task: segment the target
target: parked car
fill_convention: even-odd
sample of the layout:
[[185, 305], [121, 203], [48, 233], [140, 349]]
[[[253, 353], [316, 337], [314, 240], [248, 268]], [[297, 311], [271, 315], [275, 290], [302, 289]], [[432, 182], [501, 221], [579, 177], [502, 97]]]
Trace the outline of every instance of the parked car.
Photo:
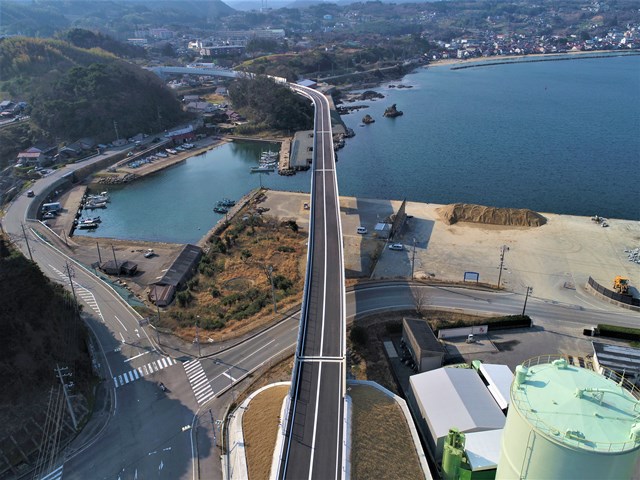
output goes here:
[[153, 249], [149, 249], [144, 253], [144, 257], [146, 258], [150, 258], [154, 256], [155, 254]]
[[357, 229], [357, 233], [360, 234], [367, 234], [368, 232], [367, 228], [363, 226], [358, 226]]
[[28, 190], [27, 192], [27, 196], [30, 197], [34, 197], [35, 195], [34, 191], [32, 190]]
[[388, 248], [391, 250], [404, 250], [404, 245], [399, 243], [393, 243], [395, 244], [390, 244]]

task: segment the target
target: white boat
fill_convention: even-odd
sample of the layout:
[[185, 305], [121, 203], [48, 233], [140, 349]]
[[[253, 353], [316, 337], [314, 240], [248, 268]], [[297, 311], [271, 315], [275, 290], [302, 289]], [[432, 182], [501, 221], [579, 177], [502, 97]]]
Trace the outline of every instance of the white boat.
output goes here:
[[101, 223], [101, 217], [99, 216], [80, 220], [80, 224], [89, 223]]
[[89, 202], [85, 205], [85, 209], [91, 209], [106, 208], [106, 202]]
[[256, 167], [252, 167], [250, 171], [252, 172], [250, 173], [270, 172], [273, 172], [275, 169], [275, 167], [273, 166], [260, 166]]
[[274, 152], [270, 150], [266, 152], [262, 152], [261, 155], [260, 159], [262, 160], [273, 161], [277, 160], [279, 155], [278, 152]]

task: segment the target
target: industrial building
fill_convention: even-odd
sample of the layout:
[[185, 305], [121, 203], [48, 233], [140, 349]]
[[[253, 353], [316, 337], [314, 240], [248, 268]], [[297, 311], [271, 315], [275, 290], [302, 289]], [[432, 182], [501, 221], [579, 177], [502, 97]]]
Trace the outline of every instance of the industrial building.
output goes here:
[[407, 347], [417, 368], [419, 373], [436, 369], [441, 367], [443, 362], [445, 351], [443, 347], [436, 337], [429, 325], [425, 320], [403, 318], [402, 340]]
[[592, 342], [593, 354], [593, 366], [595, 370], [601, 373], [606, 369], [612, 370], [636, 385], [640, 377], [640, 349], [627, 346], [612, 345], [599, 342]]
[[463, 432], [479, 432], [502, 429], [505, 423], [505, 416], [502, 410], [485, 385], [475, 369], [464, 368], [441, 368], [409, 377], [411, 390], [408, 401], [422, 435], [434, 458], [438, 463], [442, 458], [444, 442], [452, 426]]

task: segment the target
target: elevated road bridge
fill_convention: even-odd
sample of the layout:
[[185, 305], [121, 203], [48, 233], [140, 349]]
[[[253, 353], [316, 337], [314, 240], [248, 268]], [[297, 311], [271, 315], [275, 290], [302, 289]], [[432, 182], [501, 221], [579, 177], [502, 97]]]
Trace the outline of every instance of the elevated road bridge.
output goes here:
[[309, 88], [292, 85], [293, 90], [310, 99], [315, 107], [313, 158], [308, 258], [298, 340], [286, 421], [284, 447], [280, 465], [279, 477], [289, 479], [329, 479], [342, 478], [344, 469], [343, 438], [344, 399], [346, 378], [345, 367], [345, 296], [342, 233], [329, 105], [325, 95]]

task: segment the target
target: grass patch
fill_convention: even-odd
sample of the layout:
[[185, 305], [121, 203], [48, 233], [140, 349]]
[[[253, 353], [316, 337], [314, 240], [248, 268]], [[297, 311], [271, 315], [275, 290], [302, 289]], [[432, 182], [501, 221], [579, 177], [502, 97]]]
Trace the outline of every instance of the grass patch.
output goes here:
[[352, 385], [349, 393], [353, 401], [351, 467], [351, 478], [387, 478], [412, 480], [424, 477], [408, 425], [399, 407], [393, 399], [372, 387], [361, 385]]
[[289, 387], [286, 385], [269, 388], [257, 395], [249, 404], [248, 409], [244, 412], [242, 424], [245, 444], [249, 480], [269, 479], [270, 470], [277, 437], [277, 432], [283, 400], [287, 394]]
[[182, 338], [190, 340], [195, 336], [195, 325], [197, 320], [203, 341], [215, 341], [240, 335], [269, 323], [274, 317], [271, 290], [270, 273], [273, 279], [278, 310], [283, 311], [294, 306], [300, 299], [305, 275], [299, 260], [306, 256], [307, 232], [296, 231], [291, 222], [260, 214], [260, 197], [256, 197], [252, 202], [237, 213], [226, 228], [211, 236], [204, 247], [204, 254], [193, 277], [187, 284], [187, 289], [177, 294], [176, 300], [161, 317], [161, 327], [169, 329]]

